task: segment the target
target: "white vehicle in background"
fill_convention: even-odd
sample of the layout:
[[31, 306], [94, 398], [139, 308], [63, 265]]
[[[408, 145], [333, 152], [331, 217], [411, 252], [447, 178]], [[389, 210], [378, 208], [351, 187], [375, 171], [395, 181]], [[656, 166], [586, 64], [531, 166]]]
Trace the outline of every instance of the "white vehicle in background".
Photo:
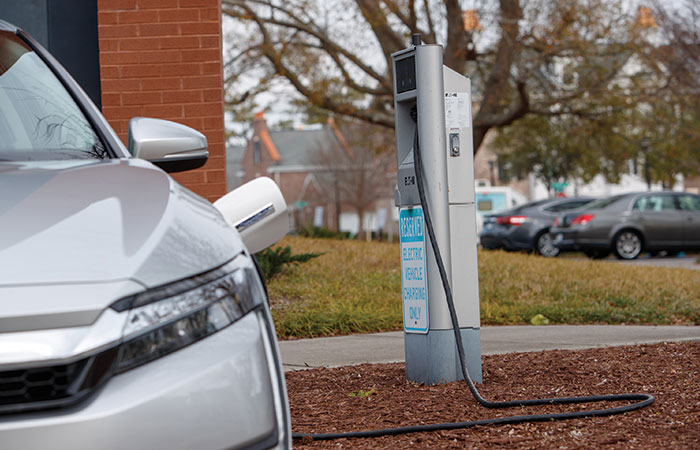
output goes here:
[[129, 124], [128, 151], [84, 92], [50, 54], [19, 29], [0, 20], [0, 449], [154, 449], [291, 448], [291, 430], [284, 376], [264, 286], [252, 254], [279, 240], [288, 230], [286, 203], [272, 179], [256, 179], [220, 199], [215, 206], [176, 183], [167, 173], [201, 167], [208, 158], [206, 137], [189, 127], [157, 119], [135, 118]]
[[527, 202], [526, 197], [511, 187], [503, 186], [476, 186], [475, 191], [476, 217], [477, 235], [481, 235], [483, 228], [483, 216], [492, 214], [507, 210]]

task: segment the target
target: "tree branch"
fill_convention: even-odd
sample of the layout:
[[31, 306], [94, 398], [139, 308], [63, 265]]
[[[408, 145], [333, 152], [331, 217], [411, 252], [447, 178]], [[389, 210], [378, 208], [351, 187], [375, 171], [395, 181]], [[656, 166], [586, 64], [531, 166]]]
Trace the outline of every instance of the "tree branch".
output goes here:
[[466, 55], [467, 43], [470, 39], [465, 29], [463, 18], [463, 13], [458, 0], [445, 0], [447, 23], [447, 42], [444, 53], [444, 64], [451, 68], [459, 73], [464, 73], [466, 65]]
[[474, 148], [476, 153], [487, 132], [490, 128], [499, 124], [510, 123], [518, 117], [522, 117], [527, 111], [521, 111], [521, 107], [527, 109], [529, 106], [524, 81], [518, 85], [518, 91], [520, 95], [520, 105], [511, 107], [506, 113], [501, 112], [503, 100], [507, 90], [511, 69], [516, 58], [518, 50], [519, 21], [522, 17], [522, 11], [518, 0], [500, 0], [501, 10], [501, 21], [502, 33], [498, 44], [494, 63], [485, 84], [484, 97], [474, 121]]
[[417, 18], [415, 9], [414, 0], [410, 0], [409, 5], [409, 14], [407, 17], [402, 11], [402, 10], [396, 2], [392, 0], [383, 0], [383, 2], [392, 13], [410, 30], [412, 34], [417, 34], [425, 35], [425, 32], [417, 26]]
[[387, 70], [387, 75], [391, 80], [391, 70], [392, 65], [391, 58], [391, 54], [404, 48], [407, 43], [403, 41], [402, 37], [391, 28], [384, 13], [377, 2], [373, 0], [355, 0], [363, 16], [370, 26], [376, 36], [385, 58]]
[[392, 91], [393, 87], [391, 79], [387, 80], [385, 76], [376, 71], [351, 52], [330, 40], [326, 34], [303, 22], [290, 11], [271, 5], [274, 9], [284, 13], [292, 20], [292, 22], [284, 21], [271, 18], [263, 18], [256, 14], [251, 8], [246, 5], [244, 0], [223, 0], [223, 5], [241, 8], [245, 10], [248, 14], [238, 14], [234, 10], [224, 9], [225, 14], [245, 20], [252, 20], [253, 16], [267, 24], [275, 25], [300, 31], [305, 33], [317, 39], [327, 52], [341, 54], [362, 71], [382, 84], [387, 90]]
[[296, 74], [284, 63], [281, 55], [275, 50], [270, 38], [268, 31], [265, 26], [265, 21], [254, 13], [247, 5], [239, 6], [249, 13], [248, 17], [256, 23], [262, 36], [262, 40], [261, 49], [263, 53], [273, 66], [278, 74], [286, 78], [299, 93], [305, 97], [314, 105], [336, 113], [360, 119], [372, 123], [392, 128], [394, 125], [393, 116], [379, 112], [356, 108], [347, 104], [339, 104], [323, 92], [312, 90], [304, 84]]
[[437, 43], [437, 41], [434, 23], [432, 19], [432, 16], [430, 12], [429, 0], [424, 0], [423, 3], [426, 15], [426, 20], [428, 24], [428, 38], [427, 42]]

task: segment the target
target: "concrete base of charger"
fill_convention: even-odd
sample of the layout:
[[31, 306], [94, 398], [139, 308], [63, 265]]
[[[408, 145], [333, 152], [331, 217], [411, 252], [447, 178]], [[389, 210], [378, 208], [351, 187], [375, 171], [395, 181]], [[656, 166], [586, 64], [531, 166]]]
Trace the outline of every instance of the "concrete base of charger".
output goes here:
[[[463, 379], [460, 366], [453, 330], [429, 330], [428, 334], [414, 334], [404, 333], [404, 340], [406, 367], [406, 375], [408, 380], [433, 385], [446, 382], [451, 382]], [[462, 328], [460, 330], [466, 355], [468, 372], [474, 382], [482, 383], [481, 359], [480, 328]]]

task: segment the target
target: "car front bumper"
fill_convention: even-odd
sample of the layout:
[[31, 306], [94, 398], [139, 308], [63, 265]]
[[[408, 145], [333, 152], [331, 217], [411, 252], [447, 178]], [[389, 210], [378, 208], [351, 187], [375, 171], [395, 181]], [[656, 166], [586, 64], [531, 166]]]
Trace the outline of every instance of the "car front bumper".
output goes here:
[[488, 249], [498, 249], [503, 247], [503, 243], [501, 238], [497, 236], [492, 235], [488, 235], [482, 234], [479, 239], [480, 239], [480, 243], [483, 248]]
[[486, 228], [480, 237], [480, 242], [483, 248], [490, 249], [497, 249], [502, 248], [509, 251], [524, 250], [528, 250], [532, 248], [532, 237], [529, 229], [525, 227], [506, 227], [498, 225], [493, 225], [490, 227]]
[[86, 401], [70, 408], [0, 416], [0, 442], [3, 449], [19, 449], [69, 448], [73, 450], [90, 449], [156, 449], [291, 448], [289, 412], [283, 375], [268, 310], [262, 308], [248, 314], [232, 325], [183, 349], [139, 367], [113, 377]]
[[565, 231], [553, 230], [549, 232], [552, 237], [553, 245], [557, 247], [561, 251], [574, 251], [580, 249], [576, 240], [576, 231]]

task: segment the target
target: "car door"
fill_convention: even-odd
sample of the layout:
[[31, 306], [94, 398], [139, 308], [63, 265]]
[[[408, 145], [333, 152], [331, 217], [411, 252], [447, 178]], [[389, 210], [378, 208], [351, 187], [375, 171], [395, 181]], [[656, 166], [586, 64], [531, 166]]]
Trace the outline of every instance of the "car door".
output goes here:
[[637, 223], [644, 233], [644, 237], [647, 247], [668, 248], [682, 246], [683, 222], [681, 219], [680, 212], [677, 208], [673, 194], [659, 193], [642, 195], [635, 202], [633, 206], [632, 215], [633, 221]]
[[689, 194], [682, 194], [678, 196], [681, 218], [683, 225], [683, 245], [689, 247], [700, 248], [700, 196]]

